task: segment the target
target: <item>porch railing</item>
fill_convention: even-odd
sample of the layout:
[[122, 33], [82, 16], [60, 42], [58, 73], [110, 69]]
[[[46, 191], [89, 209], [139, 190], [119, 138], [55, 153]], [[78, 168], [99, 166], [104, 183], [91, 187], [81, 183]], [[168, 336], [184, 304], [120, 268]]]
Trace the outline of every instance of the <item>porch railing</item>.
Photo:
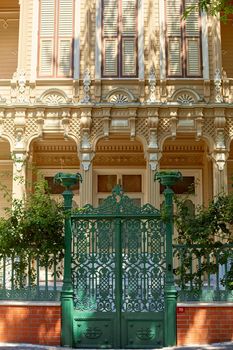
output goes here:
[[[226, 301], [233, 302], [233, 244], [224, 244], [220, 246], [198, 245], [182, 245], [173, 245], [174, 257], [174, 267], [175, 279], [178, 292], [178, 301], [183, 302], [190, 301], [201, 301], [205, 302], [218, 301]], [[27, 260], [23, 262], [17, 257], [5, 257], [0, 260], [0, 300], [51, 301], [59, 301], [62, 284], [62, 280], [63, 262], [57, 264], [54, 256], [54, 262], [47, 265], [41, 262], [41, 258]]]
[[62, 263], [57, 264], [57, 259], [54, 257], [50, 258], [48, 263], [45, 263], [44, 258], [32, 259], [28, 258], [26, 261], [17, 256], [10, 257], [3, 257], [0, 261], [0, 300], [50, 301], [56, 301], [60, 300], [60, 293], [62, 285], [62, 280], [61, 276], [63, 268]]
[[178, 291], [178, 301], [182, 302], [189, 301], [201, 301], [205, 302], [218, 301], [229, 301], [233, 302], [233, 244], [211, 245], [182, 245], [173, 245], [174, 257], [174, 267], [175, 279]]

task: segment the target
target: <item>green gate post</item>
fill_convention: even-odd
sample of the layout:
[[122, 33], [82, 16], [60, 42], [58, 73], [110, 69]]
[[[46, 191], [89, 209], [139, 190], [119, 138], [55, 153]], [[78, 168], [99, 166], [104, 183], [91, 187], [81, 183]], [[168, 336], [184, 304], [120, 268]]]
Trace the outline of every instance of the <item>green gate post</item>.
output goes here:
[[163, 193], [165, 198], [166, 232], [166, 264], [165, 287], [165, 346], [172, 346], [176, 345], [176, 315], [177, 297], [177, 293], [174, 281], [173, 268], [173, 254], [172, 239], [174, 231], [173, 218], [173, 197], [174, 193], [170, 186], [174, 185], [178, 181], [182, 179], [182, 176], [180, 172], [160, 172], [155, 174], [155, 180], [157, 180], [166, 187]]
[[77, 173], [78, 174], [57, 173], [54, 178], [54, 182], [62, 185], [65, 187], [65, 191], [62, 193], [64, 200], [65, 222], [65, 237], [64, 272], [63, 284], [62, 289], [61, 296], [62, 318], [61, 342], [62, 346], [72, 347], [73, 343], [73, 290], [71, 270], [71, 258], [72, 250], [71, 252], [72, 235], [70, 214], [72, 207], [72, 203], [73, 193], [70, 187], [82, 181], [81, 175]]

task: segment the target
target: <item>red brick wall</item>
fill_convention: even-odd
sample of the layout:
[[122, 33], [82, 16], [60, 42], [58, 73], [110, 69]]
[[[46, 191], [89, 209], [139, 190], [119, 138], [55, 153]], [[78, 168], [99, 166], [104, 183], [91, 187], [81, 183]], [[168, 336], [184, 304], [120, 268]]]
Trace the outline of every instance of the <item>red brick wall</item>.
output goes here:
[[212, 343], [225, 341], [229, 341], [233, 340], [233, 306], [215, 306], [213, 303], [213, 306], [183, 307], [177, 307], [177, 345], [203, 344]]
[[12, 305], [14, 306], [6, 305], [0, 305], [0, 342], [10, 342], [55, 345], [60, 345], [61, 318], [60, 313], [60, 306], [52, 306]]
[[[0, 305], [0, 342], [16, 342], [53, 345], [60, 345], [61, 319], [60, 305], [51, 306], [33, 305], [8, 305]], [[216, 342], [233, 340], [233, 306], [215, 306], [213, 303], [213, 306], [197, 306], [193, 307], [187, 306], [179, 306], [177, 309], [177, 345], [204, 344]]]

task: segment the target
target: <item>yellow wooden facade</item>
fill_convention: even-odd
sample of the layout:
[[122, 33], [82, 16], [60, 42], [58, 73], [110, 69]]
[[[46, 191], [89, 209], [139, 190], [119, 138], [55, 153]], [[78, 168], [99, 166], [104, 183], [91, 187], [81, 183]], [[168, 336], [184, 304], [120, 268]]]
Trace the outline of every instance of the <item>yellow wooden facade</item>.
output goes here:
[[[205, 204], [221, 191], [227, 191], [231, 189], [233, 170], [233, 149], [231, 141], [233, 137], [233, 48], [232, 44], [233, 26], [232, 18], [225, 24], [202, 13], [202, 53], [203, 73], [202, 78], [167, 78], [165, 71], [165, 37], [164, 7], [162, 0], [138, 0], [138, 24], [140, 32], [138, 39], [138, 60], [139, 72], [137, 78], [102, 78], [100, 73], [101, 61], [101, 0], [76, 0], [74, 14], [76, 21], [74, 32], [74, 72], [71, 78], [38, 78], [38, 52], [39, 0], [0, 0], [0, 8], [0, 183], [7, 186], [15, 198], [22, 198], [25, 194], [25, 189], [33, 179], [33, 169], [37, 169], [46, 177], [52, 177], [57, 171], [82, 172], [83, 184], [75, 192], [75, 203], [80, 206], [88, 203], [98, 204], [110, 191], [115, 182], [125, 183], [126, 191], [141, 204], [148, 202], [158, 206], [160, 202], [160, 188], [153, 180], [155, 171], [161, 169], [172, 169], [179, 170], [188, 178], [193, 178], [196, 182], [196, 193], [193, 200], [196, 204]], [[1, 194], [0, 211], [8, 204]], [[18, 182], [15, 177], [22, 177], [25, 181]]]

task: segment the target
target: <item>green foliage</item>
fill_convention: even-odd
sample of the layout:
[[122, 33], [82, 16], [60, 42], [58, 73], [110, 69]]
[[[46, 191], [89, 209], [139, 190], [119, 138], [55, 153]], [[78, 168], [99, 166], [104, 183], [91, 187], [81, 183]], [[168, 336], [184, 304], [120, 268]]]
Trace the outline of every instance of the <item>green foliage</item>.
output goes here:
[[[40, 259], [40, 266], [44, 266], [51, 268], [56, 262], [56, 266], [62, 260], [63, 256], [64, 241], [63, 232], [63, 211], [61, 206], [53, 201], [49, 193], [47, 182], [43, 178], [34, 183], [33, 191], [27, 194], [26, 198], [23, 200], [14, 199], [10, 208], [6, 209], [6, 213], [5, 217], [0, 218], [0, 258], [7, 257], [11, 257], [13, 262], [13, 269], [15, 270], [14, 283], [18, 286], [22, 286], [25, 278], [26, 269], [28, 271], [29, 261]], [[32, 265], [31, 270], [29, 274], [32, 282], [35, 278], [35, 272]], [[58, 268], [56, 272], [59, 276], [60, 272]]]
[[[188, 281], [200, 288], [203, 281], [204, 277], [210, 274], [216, 274], [218, 270], [218, 264], [225, 264], [232, 258], [233, 228], [233, 194], [226, 195], [222, 194], [214, 199], [207, 207], [200, 207], [196, 208], [196, 213], [191, 213], [185, 204], [186, 198], [181, 199], [175, 196], [175, 200], [177, 211], [175, 217], [175, 224], [178, 235], [177, 238], [177, 243], [185, 248], [179, 249], [175, 254], [181, 262], [180, 267], [175, 272], [180, 278], [180, 284], [185, 285]], [[221, 282], [224, 285], [229, 289], [233, 289], [233, 268], [232, 266]], [[194, 269], [190, 273], [190, 266]]]
[[187, 17], [192, 11], [196, 11], [198, 7], [198, 5], [200, 9], [205, 11], [209, 14], [215, 16], [219, 14], [220, 14], [220, 18], [224, 21], [226, 21], [229, 14], [233, 14], [233, 1], [231, 0], [198, 0], [198, 4], [194, 4], [188, 7], [185, 12], [184, 16]]

